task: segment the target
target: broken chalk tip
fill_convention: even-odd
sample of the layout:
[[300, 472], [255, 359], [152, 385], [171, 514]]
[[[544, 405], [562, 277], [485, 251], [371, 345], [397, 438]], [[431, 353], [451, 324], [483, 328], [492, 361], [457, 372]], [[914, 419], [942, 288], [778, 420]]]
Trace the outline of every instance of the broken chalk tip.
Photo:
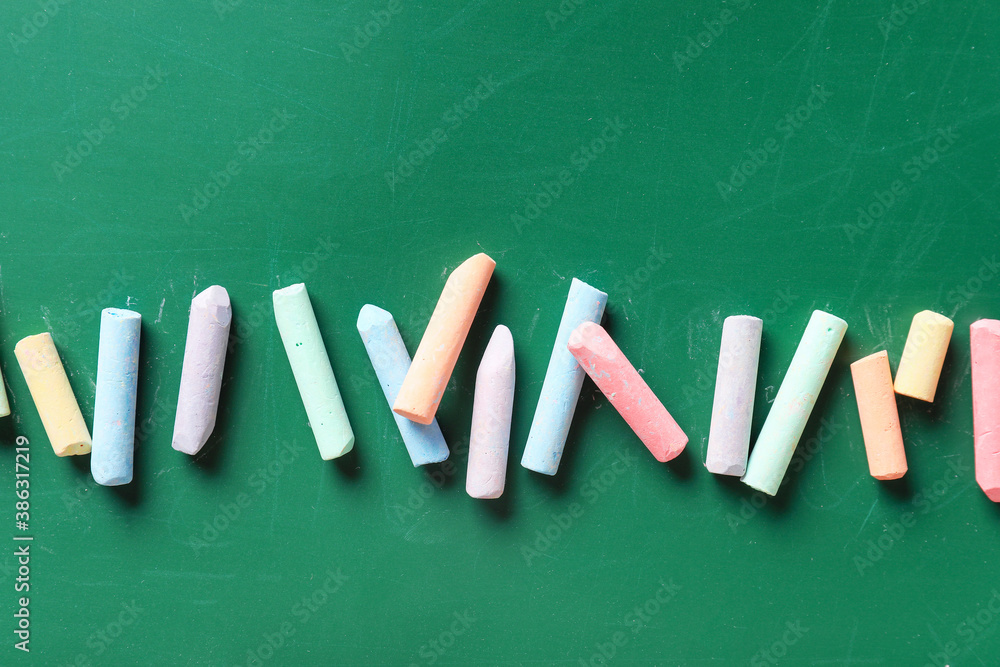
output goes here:
[[273, 292], [274, 313], [277, 327], [291, 367], [295, 381], [321, 456], [325, 460], [337, 458], [353, 449], [355, 439], [317, 322], [305, 284], [299, 283]]
[[813, 312], [750, 455], [743, 482], [752, 488], [772, 496], [778, 491], [787, 469], [848, 326], [845, 321], [828, 313], [818, 310]]
[[605, 309], [608, 295], [573, 277], [551, 355], [521, 461], [521, 465], [530, 470], [548, 475], [555, 475], [559, 466], [586, 373], [567, 348], [570, 336], [577, 327], [584, 322], [600, 323]]
[[908, 470], [888, 355], [886, 351], [880, 351], [852, 363], [851, 369], [870, 473], [874, 478], [881, 480], [892, 480], [902, 478]]
[[742, 476], [746, 469], [752, 422], [763, 323], [760, 318], [749, 316], [730, 316], [724, 320], [705, 468], [715, 474]]
[[91, 453], [92, 440], [51, 335], [46, 332], [24, 338], [16, 344], [14, 351], [26, 383], [53, 450], [58, 457]]
[[508, 458], [515, 378], [514, 346], [511, 333], [506, 326], [500, 325], [495, 330], [486, 348], [477, 372], [470, 438], [466, 491], [472, 497], [482, 499], [498, 499], [504, 491]]
[[486, 254], [480, 253], [468, 259], [455, 269], [449, 277], [426, 328], [393, 406], [394, 412], [420, 424], [429, 424], [433, 420], [495, 267], [496, 263]]
[[573, 332], [568, 345], [568, 349], [606, 397], [658, 461], [665, 462], [677, 457], [684, 449], [688, 441], [687, 437], [654, 393], [603, 328], [598, 324], [586, 321]]
[[369, 304], [362, 307], [357, 322], [357, 327], [393, 417], [413, 465], [417, 466], [442, 462], [449, 457], [449, 448], [435, 419], [428, 425], [419, 424], [393, 412], [391, 408], [411, 363], [410, 358], [392, 315], [381, 308]]
[[904, 348], [897, 370], [894, 386], [895, 393], [928, 402], [933, 402], [945, 358], [952, 334], [954, 325], [952, 320], [932, 311], [926, 310], [918, 313], [913, 317]]
[[207, 442], [214, 429], [216, 422], [232, 317], [232, 310], [228, 292], [222, 286], [214, 285], [201, 292], [192, 300], [183, 361], [172, 442], [173, 449], [191, 455], [197, 454]]
[[977, 483], [990, 500], [1000, 503], [1000, 320], [984, 319], [973, 323], [970, 328], [975, 475]]
[[134, 448], [136, 398], [141, 321], [140, 313], [128, 310], [109, 308], [102, 311], [101, 320], [95, 400], [91, 463], [91, 469], [95, 482], [104, 486], [124, 485], [132, 481]]

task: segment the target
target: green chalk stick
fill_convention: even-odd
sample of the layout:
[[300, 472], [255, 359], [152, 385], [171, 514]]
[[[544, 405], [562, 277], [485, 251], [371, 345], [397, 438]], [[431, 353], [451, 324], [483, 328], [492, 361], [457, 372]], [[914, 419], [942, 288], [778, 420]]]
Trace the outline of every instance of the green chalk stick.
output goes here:
[[328, 460], [340, 457], [353, 448], [355, 438], [344, 407], [342, 399], [305, 285], [301, 283], [273, 292], [273, 300], [276, 323], [283, 343], [312, 429], [322, 458]]
[[741, 480], [753, 488], [772, 496], [777, 492], [848, 326], [846, 322], [828, 313], [818, 310], [813, 313], [766, 419], [750, 457], [746, 473]]

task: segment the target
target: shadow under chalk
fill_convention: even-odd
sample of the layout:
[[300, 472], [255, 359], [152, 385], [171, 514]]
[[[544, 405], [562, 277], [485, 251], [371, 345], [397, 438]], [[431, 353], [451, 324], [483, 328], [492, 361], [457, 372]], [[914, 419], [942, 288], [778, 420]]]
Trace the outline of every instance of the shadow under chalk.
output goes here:
[[548, 475], [529, 470], [521, 466], [520, 462], [524, 447], [523, 442], [514, 463], [526, 473], [534, 482], [547, 488], [549, 492], [557, 496], [562, 496], [577, 489], [573, 481], [578, 458], [585, 441], [583, 434], [588, 433], [588, 425], [595, 417], [598, 409], [614, 409], [588, 376], [584, 381], [572, 422], [571, 422], [559, 467], [555, 475]]
[[18, 434], [14, 422], [13, 415], [15, 411], [15, 406], [11, 402], [11, 415], [6, 417], [0, 418], [0, 441], [12, 447], [16, 447], [16, 441]]
[[[888, 496], [898, 502], [911, 500], [914, 493], [913, 486], [910, 479], [912, 476], [909, 472], [901, 478], [894, 480], [877, 480], [872, 477], [872, 481], [876, 483], [879, 489], [879, 493]], [[867, 459], [865, 460], [866, 471], [867, 473]]]
[[673, 459], [667, 462], [662, 466], [664, 470], [668, 471], [673, 479], [688, 483], [694, 476], [694, 458], [690, 450], [690, 441], [683, 451]]
[[341, 478], [346, 479], [352, 482], [359, 482], [363, 475], [360, 448], [356, 440], [354, 447], [344, 455], [332, 460], [333, 466], [337, 468]]
[[502, 521], [508, 521], [513, 515], [513, 493], [510, 482], [510, 476], [508, 476], [505, 484], [505, 488], [502, 495], [498, 498], [494, 499], [478, 499], [469, 497], [468, 499], [477, 505], [481, 513], [495, 520]]
[[[238, 374], [242, 362], [239, 345], [231, 346], [227, 352], [223, 374], [223, 381], [221, 387], [215, 427], [207, 442], [195, 456], [191, 457], [196, 468], [209, 475], [216, 475], [224, 462], [224, 444], [227, 440], [233, 423], [233, 411], [232, 407], [234, 379]], [[175, 452], [181, 456], [189, 456], [180, 452]]]

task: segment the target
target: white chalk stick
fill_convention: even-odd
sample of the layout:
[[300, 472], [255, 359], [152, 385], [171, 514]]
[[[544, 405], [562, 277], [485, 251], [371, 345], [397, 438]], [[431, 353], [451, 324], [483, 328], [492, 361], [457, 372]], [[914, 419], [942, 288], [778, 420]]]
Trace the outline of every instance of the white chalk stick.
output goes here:
[[466, 489], [469, 495], [475, 498], [488, 499], [498, 498], [503, 492], [505, 484], [515, 380], [514, 350], [512, 336], [508, 328], [500, 324], [495, 330], [485, 351], [477, 373], [469, 451], [469, 458]]

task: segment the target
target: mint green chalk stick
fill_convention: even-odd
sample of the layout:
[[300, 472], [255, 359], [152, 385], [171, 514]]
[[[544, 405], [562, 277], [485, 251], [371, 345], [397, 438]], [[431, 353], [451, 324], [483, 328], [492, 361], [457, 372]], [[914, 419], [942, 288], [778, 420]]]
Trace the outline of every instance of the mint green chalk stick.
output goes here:
[[841, 343], [848, 327], [846, 322], [828, 313], [817, 310], [812, 315], [767, 417], [749, 459], [747, 470], [742, 481], [751, 487], [772, 496], [777, 492]]
[[273, 292], [275, 320], [299, 391], [322, 458], [328, 460], [340, 457], [352, 449], [355, 439], [304, 283], [300, 283]]

